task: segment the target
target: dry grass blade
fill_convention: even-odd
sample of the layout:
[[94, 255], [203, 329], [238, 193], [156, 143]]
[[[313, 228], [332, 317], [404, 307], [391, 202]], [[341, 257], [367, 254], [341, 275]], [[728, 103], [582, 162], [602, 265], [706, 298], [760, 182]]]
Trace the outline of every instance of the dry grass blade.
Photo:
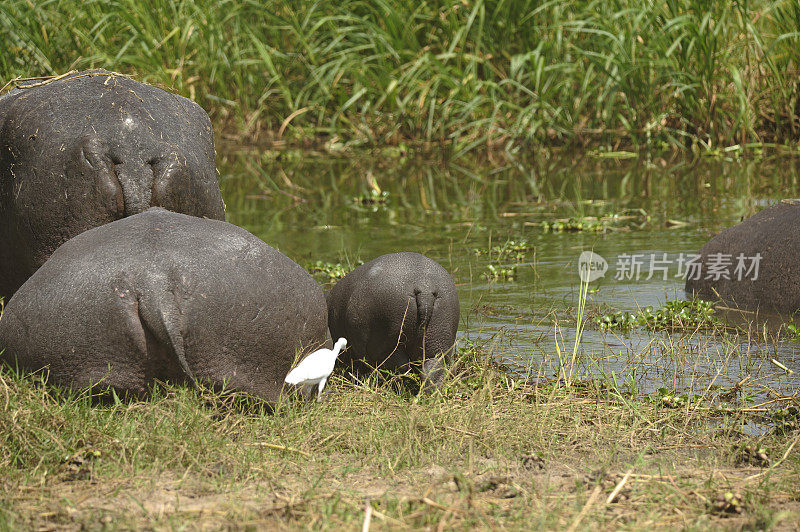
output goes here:
[[589, 511], [601, 492], [601, 487], [599, 485], [594, 488], [589, 497], [586, 503], [567, 530], [569, 532], [575, 532], [583, 519]]
[[623, 488], [630, 477], [633, 471], [632, 469], [629, 469], [624, 475], [622, 479], [619, 482], [611, 493], [606, 500], [606, 504], [610, 504], [613, 503], [617, 496]]

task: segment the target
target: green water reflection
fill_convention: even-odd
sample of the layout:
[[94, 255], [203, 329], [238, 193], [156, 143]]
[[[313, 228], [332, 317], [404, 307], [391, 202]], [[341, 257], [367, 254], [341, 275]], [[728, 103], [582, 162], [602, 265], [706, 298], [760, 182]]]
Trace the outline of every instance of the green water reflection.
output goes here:
[[[515, 160], [504, 157], [451, 161], [430, 157], [391, 159], [367, 155], [344, 158], [323, 154], [290, 152], [279, 155], [254, 148], [219, 145], [218, 162], [229, 221], [249, 230], [302, 265], [314, 260], [351, 263], [398, 250], [418, 251], [438, 261], [452, 273], [459, 288], [462, 306], [461, 342], [473, 340], [492, 343], [495, 355], [519, 368], [552, 377], [557, 366], [553, 324], [556, 318], [565, 344], [571, 346], [575, 331], [574, 320], [566, 319], [578, 293], [577, 259], [583, 249], [591, 249], [608, 260], [610, 268], [589, 303], [623, 309], [662, 304], [665, 299], [685, 296], [675, 262], [681, 253], [695, 253], [710, 236], [778, 200], [798, 195], [800, 160], [776, 156], [752, 160], [645, 158], [619, 161], [569, 153], [542, 153]], [[606, 333], [589, 328], [581, 343], [580, 371], [586, 374], [621, 375], [643, 391], [666, 385], [687, 388], [736, 382], [745, 372], [777, 388], [797, 388], [797, 380], [778, 371], [767, 359], [777, 355], [786, 366], [800, 370], [800, 355], [797, 344], [763, 345], [746, 339], [637, 333], [626, 335]], [[650, 219], [625, 230], [602, 233], [547, 233], [541, 229], [541, 221], [581, 216], [600, 216], [634, 209], [643, 209]], [[518, 268], [515, 282], [491, 282], [483, 276], [490, 259], [473, 251], [510, 240], [525, 240], [535, 248]], [[662, 257], [666, 253], [671, 265], [665, 280], [660, 273], [647, 280], [647, 262], [640, 279], [615, 279], [617, 258], [624, 254]], [[370, 204], [363, 200], [385, 195], [386, 202]]]

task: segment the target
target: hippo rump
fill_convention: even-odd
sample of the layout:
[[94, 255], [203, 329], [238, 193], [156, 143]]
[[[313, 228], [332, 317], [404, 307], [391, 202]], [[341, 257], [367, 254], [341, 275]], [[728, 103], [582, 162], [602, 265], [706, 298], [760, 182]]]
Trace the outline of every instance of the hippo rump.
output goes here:
[[687, 269], [686, 291], [705, 299], [720, 300], [736, 308], [755, 310], [759, 309], [789, 314], [800, 310], [800, 201], [785, 200], [756, 214], [737, 225], [723, 231], [714, 237], [700, 249], [698, 261], [702, 267], [694, 271]]
[[156, 206], [195, 216], [224, 220], [224, 208], [217, 179], [212, 129], [208, 116], [198, 105], [185, 98], [108, 71], [92, 70], [21, 86], [0, 97], [0, 297], [9, 298], [34, 271], [39, 268], [56, 248], [70, 238], [86, 230]]
[[437, 385], [444, 375], [444, 365], [454, 346], [460, 314], [458, 294], [452, 278], [444, 268], [433, 260], [418, 253], [402, 252], [384, 255], [358, 267], [336, 283], [327, 296], [329, 327], [332, 338], [346, 337], [350, 347], [340, 358], [344, 363], [365, 362], [368, 366], [391, 370], [401, 370], [414, 365], [421, 374], [423, 383]]
[[52, 383], [75, 388], [98, 384], [132, 396], [145, 395], [153, 381], [187, 382], [202, 381], [216, 387], [243, 391], [270, 401], [278, 400], [286, 376], [296, 358], [329, 343], [326, 302], [320, 286], [301, 267], [248, 232], [231, 224], [174, 213], [158, 208], [152, 209], [84, 232], [62, 245], [10, 300], [0, 321], [0, 359], [25, 371], [45, 370]]

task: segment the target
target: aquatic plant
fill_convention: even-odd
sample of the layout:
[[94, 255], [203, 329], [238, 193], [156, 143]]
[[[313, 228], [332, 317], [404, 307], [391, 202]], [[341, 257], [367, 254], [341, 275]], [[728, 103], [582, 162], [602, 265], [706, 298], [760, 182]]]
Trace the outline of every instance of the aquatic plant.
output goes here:
[[570, 218], [565, 220], [541, 221], [541, 227], [546, 232], [605, 232], [609, 229], [609, 225], [605, 222], [592, 217], [584, 217], [582, 218]]
[[306, 263], [305, 268], [313, 277], [324, 283], [332, 283], [342, 278], [353, 269], [364, 262], [359, 261], [354, 265], [344, 265], [340, 262], [334, 263], [318, 260]]
[[615, 311], [610, 313], [604, 314], [598, 317], [594, 318], [595, 323], [600, 326], [601, 329], [611, 329], [627, 331], [638, 325], [638, 316], [634, 313], [626, 311]]
[[628, 157], [644, 148], [682, 147], [706, 152], [725, 146], [769, 142], [792, 144], [800, 135], [796, 106], [800, 92], [796, 71], [800, 58], [800, 11], [795, 0], [759, 0], [731, 3], [720, 0], [538, 2], [532, 0], [415, 2], [346, 0], [340, 2], [269, 0], [203, 2], [195, 0], [137, 2], [133, 0], [48, 1], [8, 0], [0, 3], [0, 26], [5, 53], [0, 56], [0, 78], [54, 75], [73, 68], [106, 67], [170, 88], [194, 99], [211, 112], [218, 124], [232, 125], [247, 139], [265, 136], [276, 142], [352, 145], [448, 145], [458, 154], [481, 148], [517, 149], [526, 145], [572, 142], [599, 145], [605, 157]]
[[669, 300], [661, 307], [655, 310], [649, 306], [642, 308], [635, 312], [619, 311], [610, 312], [594, 318], [594, 322], [602, 329], [612, 329], [626, 331], [639, 326], [653, 330], [666, 329], [684, 329], [713, 328], [722, 324], [714, 312], [714, 303], [699, 299], [690, 300]]
[[386, 204], [388, 197], [388, 192], [384, 191], [376, 191], [371, 188], [368, 192], [353, 198], [353, 201], [357, 204], [365, 206], [377, 206]]
[[614, 229], [628, 229], [632, 227], [642, 228], [650, 219], [649, 214], [643, 209], [632, 209], [615, 213], [609, 213], [599, 217], [589, 216], [583, 216], [573, 217], [566, 219], [546, 220], [540, 223], [542, 228], [545, 232], [605, 232]]
[[657, 391], [656, 402], [662, 406], [668, 408], [679, 408], [684, 407], [690, 404], [696, 403], [702, 400], [701, 396], [695, 394], [685, 393], [679, 393], [664, 387], [660, 387]]
[[490, 281], [508, 282], [516, 280], [517, 269], [517, 265], [502, 266], [498, 265], [490, 264], [486, 266], [486, 270], [483, 274], [484, 278]]
[[780, 434], [792, 432], [800, 430], [800, 410], [795, 406], [789, 406], [773, 410], [768, 417], [770, 422], [774, 424], [774, 428], [775, 432]]
[[526, 240], [521, 240], [508, 240], [501, 244], [495, 245], [487, 249], [483, 249], [477, 248], [473, 249], [473, 253], [479, 256], [485, 255], [494, 260], [499, 261], [503, 261], [514, 260], [520, 262], [526, 260], [529, 252], [536, 248]]

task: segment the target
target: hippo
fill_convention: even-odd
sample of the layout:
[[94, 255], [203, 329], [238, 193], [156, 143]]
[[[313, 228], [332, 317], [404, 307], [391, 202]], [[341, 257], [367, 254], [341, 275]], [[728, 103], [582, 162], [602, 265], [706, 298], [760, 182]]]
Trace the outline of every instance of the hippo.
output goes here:
[[92, 70], [22, 85], [0, 97], [0, 297], [9, 298], [47, 259], [58, 246], [85, 230], [158, 206], [193, 216], [224, 220], [224, 207], [217, 178], [212, 130], [208, 115], [195, 103], [185, 98], [105, 70]]
[[715, 236], [700, 249], [695, 268], [687, 267], [686, 291], [705, 299], [716, 300], [720, 299], [730, 306], [747, 310], [762, 310], [787, 314], [800, 310], [800, 268], [798, 264], [798, 251], [800, 247], [800, 200], [785, 200], [756, 214], [739, 224], [725, 230]]
[[43, 370], [51, 384], [76, 389], [97, 385], [129, 397], [147, 396], [155, 379], [176, 383], [206, 383], [213, 387], [244, 392], [274, 403], [281, 395], [285, 377], [296, 360], [322, 346], [330, 347], [325, 296], [319, 286], [303, 268], [250, 233], [229, 223], [184, 215], [155, 208], [86, 231], [62, 244], [8, 302], [0, 322], [0, 360], [27, 373]]
[[408, 367], [415, 367], [422, 377], [423, 389], [429, 391], [440, 384], [445, 374], [445, 366], [453, 350], [460, 316], [460, 308], [457, 290], [451, 277], [443, 267], [433, 260], [419, 253], [399, 252], [380, 256], [358, 267], [337, 282], [327, 295], [329, 328], [333, 338], [346, 337], [350, 347], [340, 358], [344, 363], [391, 370], [403, 370]]

